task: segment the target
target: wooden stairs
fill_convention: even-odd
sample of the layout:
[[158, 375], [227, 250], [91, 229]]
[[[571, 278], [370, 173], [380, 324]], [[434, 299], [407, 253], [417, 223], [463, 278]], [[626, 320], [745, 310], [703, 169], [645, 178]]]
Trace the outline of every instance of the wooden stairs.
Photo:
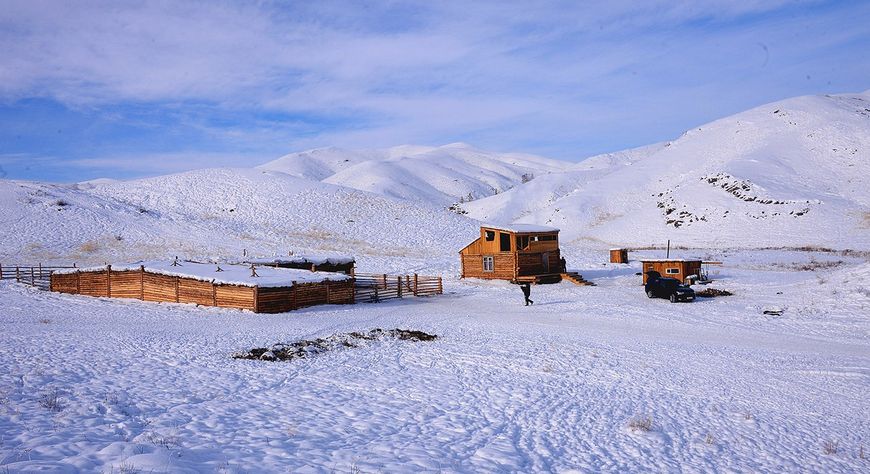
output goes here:
[[566, 280], [578, 286], [595, 286], [595, 284], [586, 280], [577, 272], [565, 272], [561, 273], [553, 273], [522, 276], [518, 277], [513, 281], [516, 283], [520, 283], [527, 282], [537, 284], [549, 284], [558, 283], [563, 280]]
[[594, 283], [586, 280], [577, 272], [565, 272], [561, 274], [561, 278], [579, 286], [595, 286]]

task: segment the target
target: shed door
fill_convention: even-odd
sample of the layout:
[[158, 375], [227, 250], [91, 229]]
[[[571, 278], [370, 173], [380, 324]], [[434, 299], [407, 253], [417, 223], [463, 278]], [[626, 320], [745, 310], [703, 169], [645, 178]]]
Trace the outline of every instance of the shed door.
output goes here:
[[549, 252], [545, 252], [541, 254], [543, 271], [548, 273], [550, 271], [549, 258]]

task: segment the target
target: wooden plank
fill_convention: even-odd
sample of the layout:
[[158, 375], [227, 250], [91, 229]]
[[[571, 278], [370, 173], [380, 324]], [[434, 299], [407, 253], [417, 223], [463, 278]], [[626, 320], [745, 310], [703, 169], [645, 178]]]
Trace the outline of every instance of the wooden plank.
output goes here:
[[112, 270], [110, 275], [111, 287], [111, 292], [110, 297], [125, 298], [141, 299], [141, 275], [139, 271], [118, 271]]
[[214, 306], [214, 285], [210, 282], [203, 281], [185, 278], [180, 278], [176, 280], [178, 291], [178, 302], [183, 303], [192, 303], [210, 306]]
[[217, 285], [215, 289], [217, 306], [231, 308], [252, 310], [256, 310], [254, 303], [254, 288], [234, 285]]

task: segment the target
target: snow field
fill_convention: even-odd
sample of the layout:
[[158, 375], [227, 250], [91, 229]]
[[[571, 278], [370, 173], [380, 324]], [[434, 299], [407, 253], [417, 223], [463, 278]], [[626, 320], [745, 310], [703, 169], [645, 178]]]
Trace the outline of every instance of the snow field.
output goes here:
[[[712, 286], [732, 290], [736, 295], [682, 304], [645, 298], [633, 265], [602, 265], [586, 260], [576, 265], [600, 286], [580, 288], [566, 283], [533, 287], [534, 307], [524, 307], [519, 289], [503, 282], [449, 281], [444, 296], [366, 305], [313, 308], [274, 316], [220, 309], [50, 294], [7, 283], [0, 284], [0, 363], [5, 369], [0, 376], [0, 465], [14, 471], [42, 468], [50, 472], [101, 471], [127, 466], [147, 472], [263, 472], [556, 471], [777, 471], [854, 472], [868, 468], [858, 451], [868, 448], [867, 388], [870, 383], [868, 264], [852, 257], [837, 267], [811, 271], [782, 270], [780, 265], [808, 258], [802, 253], [768, 252], [733, 257]], [[375, 327], [419, 329], [440, 336], [433, 342], [384, 341], [365, 347], [287, 363], [232, 360], [229, 354], [259, 346]], [[62, 409], [52, 412], [39, 401], [55, 388], [60, 394]], [[765, 304], [786, 307], [780, 318], [760, 315]], [[651, 431], [631, 430], [631, 420], [652, 418]], [[827, 442], [838, 442], [836, 454], [823, 453]]]

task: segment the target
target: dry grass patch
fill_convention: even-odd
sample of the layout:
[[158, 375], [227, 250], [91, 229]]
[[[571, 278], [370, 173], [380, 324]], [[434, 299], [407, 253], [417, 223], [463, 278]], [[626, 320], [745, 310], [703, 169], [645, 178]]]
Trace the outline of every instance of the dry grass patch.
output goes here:
[[652, 430], [653, 426], [653, 421], [651, 416], [639, 416], [630, 420], [627, 425], [629, 429], [633, 432], [648, 432]]

